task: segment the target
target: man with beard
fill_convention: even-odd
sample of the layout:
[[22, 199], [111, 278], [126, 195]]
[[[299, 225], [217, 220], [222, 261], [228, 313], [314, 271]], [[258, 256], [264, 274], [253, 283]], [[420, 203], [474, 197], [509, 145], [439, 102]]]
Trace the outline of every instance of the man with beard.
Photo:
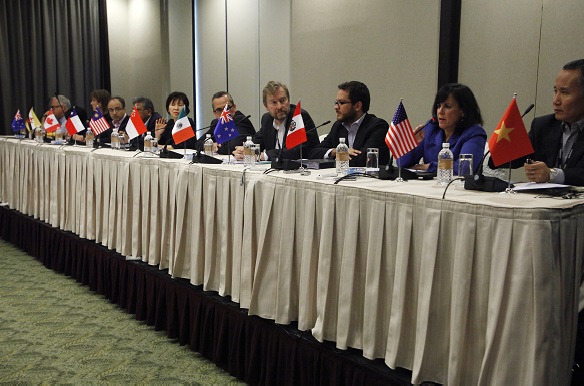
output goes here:
[[364, 167], [366, 164], [367, 148], [379, 148], [379, 165], [389, 163], [389, 151], [384, 139], [389, 127], [386, 121], [368, 113], [370, 102], [370, 94], [366, 85], [357, 81], [350, 81], [339, 85], [334, 107], [338, 119], [333, 125], [330, 132], [325, 139], [310, 152], [309, 159], [336, 159], [336, 148], [339, 143], [339, 138], [345, 138], [349, 149], [350, 167]]
[[[287, 86], [279, 82], [274, 81], [270, 81], [265, 87], [263, 91], [263, 102], [268, 112], [263, 115], [261, 121], [261, 128], [253, 137], [253, 142], [261, 146], [261, 160], [273, 160], [277, 158], [295, 160], [300, 158], [300, 150], [301, 146], [304, 159], [319, 142], [314, 123], [308, 112], [302, 109], [301, 113], [307, 136], [307, 142], [288, 150], [286, 147], [286, 138], [294, 112], [295, 105], [290, 104], [290, 95]], [[237, 146], [233, 154], [237, 160], [243, 160], [243, 146]]]

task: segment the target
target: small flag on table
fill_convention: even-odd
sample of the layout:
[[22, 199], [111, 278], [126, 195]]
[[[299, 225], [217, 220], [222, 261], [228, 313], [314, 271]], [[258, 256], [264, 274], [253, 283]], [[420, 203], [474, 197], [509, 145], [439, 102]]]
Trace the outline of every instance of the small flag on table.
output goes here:
[[126, 131], [130, 140], [146, 132], [147, 129], [140, 116], [135, 106], [134, 106], [133, 110], [131, 114], [126, 127]]
[[498, 166], [534, 152], [533, 148], [525, 127], [519, 110], [516, 101], [515, 97], [511, 102], [488, 142], [491, 155], [494, 165]]
[[18, 110], [12, 122], [12, 128], [13, 132], [18, 133], [22, 130], [26, 128], [25, 123], [20, 113], [20, 110]]
[[173, 127], [172, 132], [173, 140], [175, 144], [179, 144], [195, 136], [195, 135], [190, 122], [186, 114], [186, 110], [184, 106], [183, 107], [178, 118]]
[[107, 121], [103, 116], [101, 110], [97, 106], [95, 110], [93, 113], [93, 115], [89, 123], [89, 125], [91, 129], [95, 135], [98, 135], [109, 129], [109, 125]]
[[55, 132], [60, 126], [60, 124], [53, 112], [52, 108], [49, 114], [45, 120], [44, 125], [45, 131], [48, 133]]
[[394, 116], [387, 133], [385, 139], [386, 144], [394, 157], [399, 158], [413, 149], [417, 146], [417, 142], [413, 132], [413, 130], [402, 102], [401, 100]]
[[221, 144], [230, 140], [238, 136], [239, 134], [236, 128], [235, 123], [229, 111], [228, 104], [226, 104], [224, 109], [220, 117], [214, 130], [214, 136], [217, 143]]
[[84, 130], [85, 130], [85, 128], [76, 112], [75, 108], [73, 107], [71, 111], [71, 113], [66, 123], [66, 128], [70, 135], [73, 135]]
[[285, 145], [287, 149], [291, 149], [307, 141], [306, 131], [301, 113], [301, 104], [300, 99], [295, 108], [290, 126], [286, 137], [286, 141]]

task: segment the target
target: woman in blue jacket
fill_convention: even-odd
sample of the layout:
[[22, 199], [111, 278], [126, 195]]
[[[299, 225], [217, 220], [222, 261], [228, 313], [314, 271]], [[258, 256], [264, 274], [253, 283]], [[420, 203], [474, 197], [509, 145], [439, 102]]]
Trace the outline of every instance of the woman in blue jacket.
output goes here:
[[482, 125], [483, 121], [479, 107], [472, 91], [466, 85], [455, 83], [445, 85], [439, 89], [436, 95], [432, 110], [432, 119], [425, 125], [419, 126], [416, 130], [417, 147], [397, 160], [399, 167], [436, 172], [438, 155], [442, 148], [442, 143], [448, 142], [454, 157], [454, 165], [453, 169], [455, 176], [458, 172], [458, 159], [460, 154], [473, 154], [473, 170], [477, 170], [484, 152], [487, 135]]

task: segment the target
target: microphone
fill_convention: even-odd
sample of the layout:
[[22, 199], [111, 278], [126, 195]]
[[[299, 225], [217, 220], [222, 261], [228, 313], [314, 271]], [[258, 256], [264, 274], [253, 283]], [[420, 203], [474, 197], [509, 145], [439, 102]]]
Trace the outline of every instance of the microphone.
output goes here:
[[[271, 168], [278, 170], [295, 170], [300, 168], [300, 163], [292, 160], [286, 159], [282, 159], [282, 155], [283, 149], [281, 146], [278, 156], [271, 163]], [[331, 123], [331, 120], [328, 120], [317, 126], [306, 131], [307, 135], [310, 132], [314, 131], [321, 127]], [[298, 145], [302, 147], [302, 144]]]
[[[500, 192], [504, 191], [509, 187], [509, 183], [495, 177], [486, 176], [483, 174], [485, 158], [490, 154], [490, 149], [483, 155], [474, 175], [464, 177], [465, 181], [464, 186], [466, 190], [474, 190], [490, 192]], [[522, 118], [526, 115], [536, 106], [533, 103], [529, 105], [521, 116]]]
[[179, 159], [183, 158], [183, 156], [177, 153], [168, 150], [167, 147], [171, 142], [175, 143], [172, 136], [165, 144], [163, 148], [160, 152], [159, 157], [162, 158]]

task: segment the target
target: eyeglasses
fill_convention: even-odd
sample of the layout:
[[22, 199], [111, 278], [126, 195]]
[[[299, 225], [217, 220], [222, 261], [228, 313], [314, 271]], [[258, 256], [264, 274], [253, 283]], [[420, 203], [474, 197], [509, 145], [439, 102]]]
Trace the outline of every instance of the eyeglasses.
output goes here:
[[338, 105], [339, 107], [344, 105], [347, 104], [353, 104], [353, 102], [349, 101], [339, 100], [335, 100], [334, 103], [334, 105]]
[[[214, 110], [215, 113], [220, 114], [223, 112], [224, 108], [218, 108]], [[229, 106], [228, 104], [228, 110], [231, 110], [233, 107], [233, 105]]]
[[49, 106], [53, 109], [55, 109], [61, 107], [60, 105], [55, 105], [57, 106]]
[[108, 108], [108, 110], [111, 114], [112, 112], [116, 113], [123, 110], [123, 108], [121, 107], [116, 107], [114, 108]]

